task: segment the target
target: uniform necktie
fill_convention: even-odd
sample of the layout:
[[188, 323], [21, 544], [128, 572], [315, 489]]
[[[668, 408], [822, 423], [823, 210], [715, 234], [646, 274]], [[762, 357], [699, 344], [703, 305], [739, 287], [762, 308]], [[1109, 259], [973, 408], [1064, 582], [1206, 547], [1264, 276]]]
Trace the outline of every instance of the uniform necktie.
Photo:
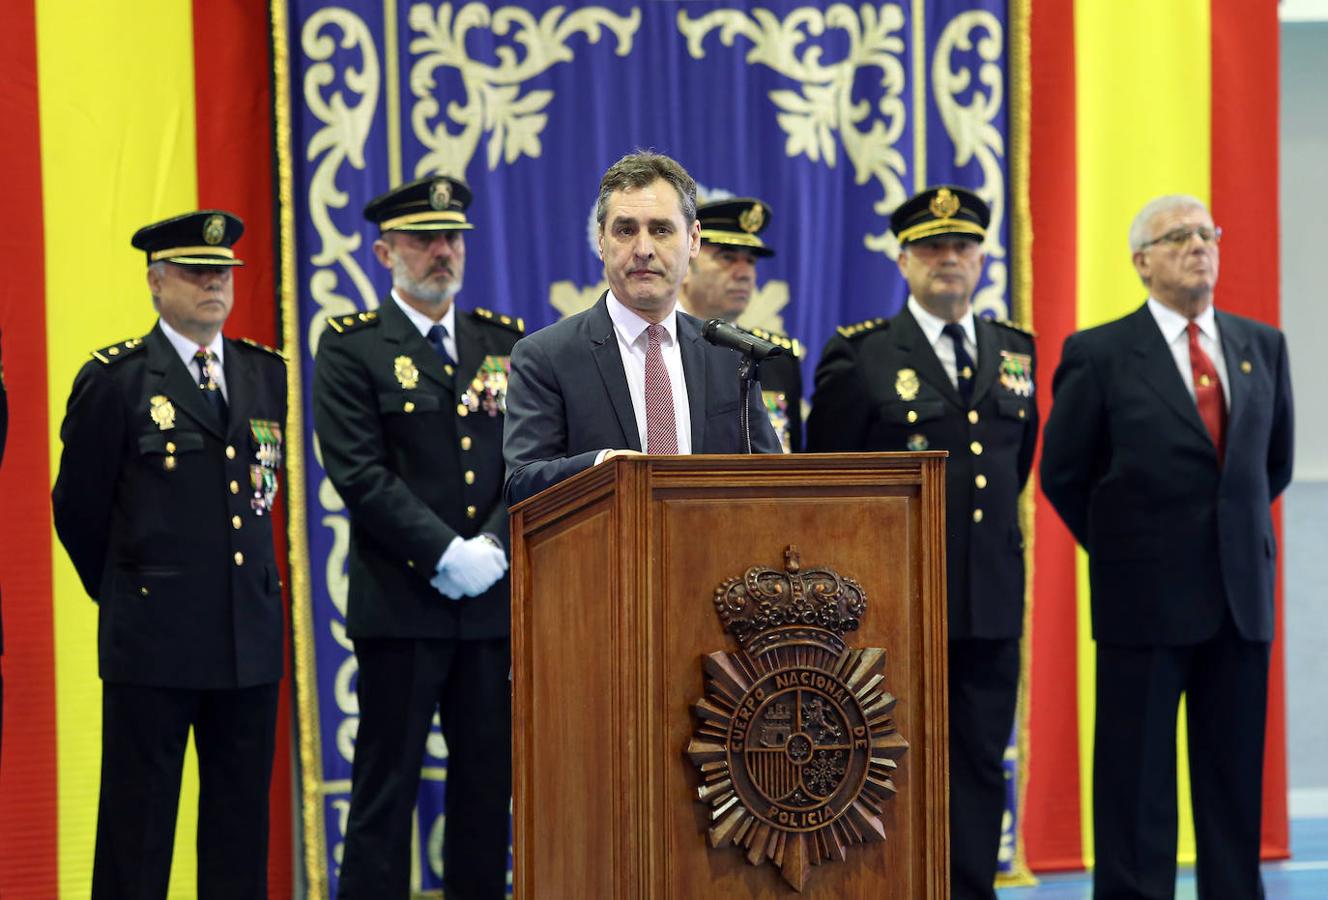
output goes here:
[[194, 361], [198, 368], [198, 385], [207, 401], [216, 414], [219, 422], [225, 427], [227, 421], [227, 404], [218, 385], [214, 379], [212, 367], [216, 357], [205, 348], [199, 348], [194, 355]]
[[1199, 327], [1192, 320], [1187, 326], [1190, 359], [1196, 400], [1199, 413], [1217, 451], [1219, 467], [1224, 456], [1227, 413], [1223, 391], [1214, 363], [1199, 344]]
[[444, 340], [448, 334], [446, 327], [440, 323], [430, 327], [425, 338], [447, 367], [455, 365], [455, 361], [447, 349]]
[[958, 390], [965, 407], [970, 404], [973, 391], [973, 381], [975, 370], [975, 365], [964, 345], [964, 332], [960, 324], [951, 322], [944, 325], [942, 332], [953, 340]]
[[652, 324], [647, 327], [648, 342], [645, 366], [645, 395], [647, 434], [646, 452], [654, 454], [677, 454], [677, 429], [669, 375], [663, 359], [660, 341], [666, 331], [662, 325]]

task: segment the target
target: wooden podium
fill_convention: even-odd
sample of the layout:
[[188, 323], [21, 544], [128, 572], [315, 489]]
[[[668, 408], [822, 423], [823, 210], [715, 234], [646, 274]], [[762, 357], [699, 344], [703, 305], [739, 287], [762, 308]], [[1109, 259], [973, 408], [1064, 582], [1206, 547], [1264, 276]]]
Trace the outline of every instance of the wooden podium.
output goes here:
[[[514, 669], [514, 889], [517, 900], [656, 898], [948, 898], [947, 733], [943, 452], [907, 454], [620, 457], [582, 473], [512, 508], [512, 634]], [[834, 634], [847, 621], [858, 627]]]

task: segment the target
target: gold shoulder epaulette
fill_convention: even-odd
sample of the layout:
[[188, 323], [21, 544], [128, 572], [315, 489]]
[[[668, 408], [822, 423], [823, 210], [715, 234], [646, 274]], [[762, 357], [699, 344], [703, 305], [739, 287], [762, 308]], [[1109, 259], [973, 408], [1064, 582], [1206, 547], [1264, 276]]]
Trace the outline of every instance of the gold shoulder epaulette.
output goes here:
[[1035, 333], [1030, 330], [1026, 330], [1017, 326], [1010, 322], [1005, 320], [991, 320], [996, 324], [1006, 329], [1026, 337], [1031, 340], [1036, 338]]
[[277, 357], [284, 361], [288, 360], [287, 355], [279, 349], [266, 345], [248, 338], [242, 338], [238, 340], [245, 345], [256, 350], [262, 351]]
[[786, 350], [795, 358], [801, 358], [804, 354], [804, 350], [799, 341], [779, 333], [756, 327], [745, 329], [756, 336], [782, 347]]
[[106, 365], [115, 363], [140, 350], [145, 346], [142, 338], [131, 338], [91, 352], [92, 357]]
[[880, 317], [857, 323], [838, 327], [837, 332], [846, 339], [860, 336], [888, 327], [889, 319]]
[[338, 316], [332, 316], [327, 319], [328, 325], [337, 333], [345, 333], [363, 327], [378, 324], [379, 318], [376, 312], [370, 311]]
[[475, 316], [498, 325], [505, 327], [519, 334], [524, 334], [524, 319], [495, 312], [484, 308], [475, 308], [473, 312]]

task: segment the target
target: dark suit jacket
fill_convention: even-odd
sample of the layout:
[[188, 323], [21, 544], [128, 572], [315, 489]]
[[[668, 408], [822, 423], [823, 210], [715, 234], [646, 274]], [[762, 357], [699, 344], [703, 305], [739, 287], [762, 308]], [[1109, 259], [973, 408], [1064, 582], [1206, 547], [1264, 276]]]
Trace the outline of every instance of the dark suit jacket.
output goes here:
[[[892, 320], [877, 320], [841, 329], [828, 343], [818, 366], [807, 432], [808, 450], [815, 452], [901, 451], [918, 449], [949, 450], [946, 471], [948, 618], [950, 638], [1013, 638], [1022, 634], [1025, 557], [1018, 515], [1018, 497], [1030, 473], [1038, 429], [1038, 410], [1032, 386], [1034, 348], [1031, 336], [1008, 325], [975, 319], [978, 356], [971, 410], [966, 407], [914, 317], [906, 309]], [[1002, 375], [1003, 351], [1024, 357], [1028, 362], [1027, 382]]]
[[1218, 469], [1216, 450], [1147, 305], [1127, 317], [1069, 336], [1053, 383], [1054, 406], [1048, 421], [1040, 470], [1043, 490], [1090, 558], [1093, 634], [1098, 641], [1132, 645], [1179, 645], [1203, 640], [1216, 632], [1229, 605], [1239, 634], [1250, 640], [1271, 641], [1274, 629], [1275, 543], [1269, 505], [1289, 482], [1292, 470], [1292, 401], [1286, 344], [1279, 330], [1239, 316], [1216, 312], [1231, 393], [1224, 465]]
[[[521, 501], [593, 465], [598, 452], [606, 448], [641, 450], [639, 434], [620, 353], [607, 306], [607, 292], [590, 308], [521, 339], [513, 350], [507, 422], [503, 448], [507, 466], [506, 494], [510, 503]], [[739, 353], [710, 344], [701, 337], [701, 321], [679, 310], [677, 331], [689, 403], [693, 454], [744, 453], [740, 422]], [[758, 390], [752, 390], [748, 403], [754, 452], [781, 453]]]
[[506, 545], [508, 537], [507, 507], [502, 498], [503, 471], [501, 443], [504, 416], [499, 409], [469, 408], [484, 393], [473, 385], [487, 357], [504, 365], [521, 330], [513, 320], [484, 311], [456, 310], [455, 323], [458, 360], [453, 374], [390, 297], [381, 302], [378, 312], [336, 318], [320, 340], [314, 375], [313, 412], [325, 470], [348, 508], [351, 524], [347, 626], [351, 638], [493, 638], [510, 633], [508, 580], [503, 578], [480, 597], [452, 601], [430, 586], [437, 562], [454, 538], [491, 533]]
[[[279, 681], [283, 668], [283, 604], [274, 551], [271, 515], [253, 506], [252, 468], [262, 466], [252, 421], [286, 423], [286, 369], [277, 352], [227, 338], [223, 355], [229, 409], [228, 424], [223, 430], [194, 379], [159, 327], [147, 335], [97, 352], [76, 376], [61, 432], [63, 452], [52, 496], [55, 527], [88, 593], [99, 601], [99, 656], [101, 677], [106, 681], [171, 688], [208, 689], [247, 687]], [[152, 418], [153, 397], [166, 397], [174, 415]]]

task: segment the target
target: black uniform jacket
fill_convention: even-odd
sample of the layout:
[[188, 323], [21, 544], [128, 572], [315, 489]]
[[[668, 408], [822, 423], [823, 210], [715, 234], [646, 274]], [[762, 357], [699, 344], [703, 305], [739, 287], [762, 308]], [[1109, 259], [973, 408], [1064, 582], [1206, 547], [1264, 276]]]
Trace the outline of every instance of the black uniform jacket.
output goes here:
[[[592, 466], [599, 451], [607, 448], [641, 450], [639, 432], [621, 356], [607, 306], [607, 291], [593, 307], [532, 334], [519, 342], [512, 355], [512, 387], [504, 449], [508, 470], [507, 497], [515, 503]], [[677, 309], [677, 335], [687, 389], [693, 454], [743, 453], [745, 441], [740, 428], [741, 396], [738, 369], [741, 358], [737, 352], [709, 344], [701, 335], [701, 320]], [[758, 391], [752, 391], [748, 405], [754, 453], [778, 453], [782, 451]]]
[[286, 418], [286, 371], [277, 351], [226, 338], [223, 355], [229, 414], [224, 430], [191, 374], [159, 327], [147, 335], [99, 350], [76, 376], [61, 433], [63, 452], [52, 497], [55, 527], [88, 593], [99, 601], [99, 659], [101, 676], [105, 681], [172, 688], [215, 689], [247, 687], [279, 681], [283, 670], [283, 601], [274, 552], [271, 516], [264, 497], [267, 486], [275, 487], [276, 459], [263, 447], [278, 439]]
[[1224, 465], [1218, 467], [1215, 448], [1153, 316], [1146, 305], [1126, 317], [1067, 337], [1053, 384], [1054, 403], [1047, 425], [1040, 471], [1043, 491], [1089, 556], [1093, 631], [1096, 640], [1128, 645], [1177, 645], [1199, 642], [1217, 633], [1228, 605], [1239, 633], [1248, 640], [1269, 641], [1274, 635], [1275, 540], [1269, 505], [1291, 481], [1293, 452], [1293, 416], [1287, 347], [1281, 331], [1256, 321], [1216, 311], [1230, 394]]
[[842, 328], [828, 343], [818, 366], [807, 435], [808, 449], [814, 452], [949, 450], [946, 471], [947, 561], [949, 638], [1017, 638], [1023, 629], [1024, 557], [1017, 498], [1030, 473], [1038, 431], [1038, 412], [1033, 390], [1034, 345], [1030, 335], [1005, 324], [975, 318], [978, 357], [971, 408], [966, 408], [914, 317], [906, 309], [891, 320], [880, 319]]
[[483, 310], [455, 312], [455, 340], [459, 357], [452, 373], [390, 296], [376, 312], [333, 319], [319, 342], [313, 390], [315, 424], [326, 472], [346, 504], [351, 523], [347, 624], [350, 637], [437, 638], [479, 639], [505, 636], [510, 628], [508, 581], [506, 576], [480, 597], [452, 601], [430, 585], [438, 561], [453, 539], [489, 532], [508, 545], [508, 516], [502, 497], [503, 474], [502, 447], [507, 360], [521, 329], [519, 321]]
[[803, 382], [801, 368], [802, 349], [800, 344], [787, 336], [759, 328], [750, 328], [749, 331], [784, 348], [785, 352], [761, 363], [759, 371], [760, 383], [773, 428], [786, 452], [801, 452], [803, 448], [803, 419], [802, 414]]

